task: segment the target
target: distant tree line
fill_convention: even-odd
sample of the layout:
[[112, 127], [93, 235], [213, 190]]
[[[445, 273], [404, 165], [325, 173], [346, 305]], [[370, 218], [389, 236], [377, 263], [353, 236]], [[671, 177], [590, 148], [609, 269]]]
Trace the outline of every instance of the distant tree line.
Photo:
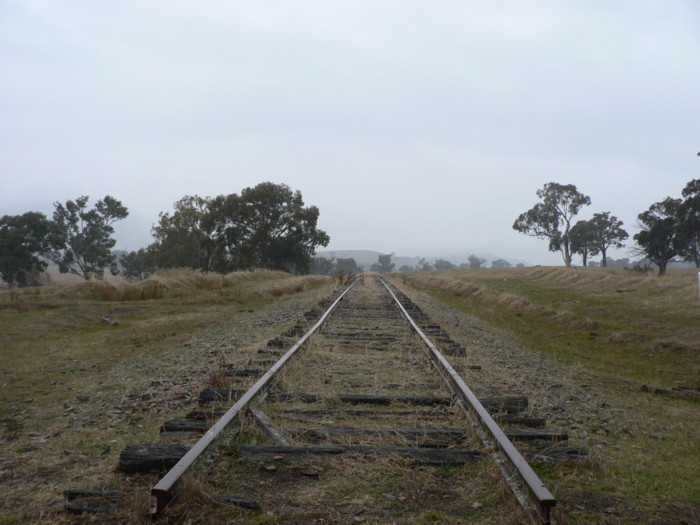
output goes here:
[[[450, 270], [458, 268], [463, 269], [474, 269], [485, 268], [487, 259], [472, 254], [468, 256], [467, 261], [458, 265], [441, 258], [429, 263], [425, 258], [420, 258], [414, 267], [406, 264], [400, 266], [397, 271], [404, 272], [443, 270]], [[393, 254], [379, 255], [377, 261], [370, 266], [370, 271], [388, 272], [392, 272], [396, 270], [396, 265], [392, 260]], [[333, 274], [335, 270], [331, 260], [325, 259], [322, 257], [316, 257], [312, 262], [311, 273]], [[507, 268], [513, 265], [506, 260], [500, 259], [491, 261], [491, 268]], [[344, 259], [338, 259], [338, 261], [344, 261]], [[524, 266], [521, 262], [518, 266]]]
[[175, 203], [173, 212], [160, 214], [158, 223], [152, 227], [154, 242], [145, 248], [122, 255], [118, 262], [112, 250], [115, 245], [113, 223], [128, 216], [128, 209], [110, 195], [96, 202], [94, 208], [88, 208], [89, 197], [83, 196], [63, 204], [56, 201], [52, 220], [37, 212], [0, 217], [0, 276], [11, 288], [40, 284], [49, 261], [57, 264], [60, 272], [74, 274], [86, 279], [103, 277], [106, 267], [113, 274], [121, 273], [129, 278], [142, 278], [159, 268], [188, 267], [206, 272], [224, 272], [256, 268], [276, 269], [297, 273], [308, 273], [316, 246], [328, 245], [329, 236], [317, 227], [319, 211], [315, 206], [305, 207], [300, 191], [293, 192], [287, 185], [265, 182], [236, 194], [222, 195], [212, 198], [187, 195]]
[[[601, 255], [601, 266], [608, 266], [607, 253], [608, 248], [621, 248], [629, 235], [622, 227], [623, 223], [609, 212], [595, 213], [590, 220], [572, 221], [583, 207], [591, 204], [591, 199], [577, 190], [576, 185], [549, 183], [536, 192], [540, 200], [534, 207], [523, 213], [515, 220], [513, 227], [516, 231], [549, 241], [549, 251], [561, 251], [565, 266], [571, 266], [573, 254], [579, 254], [585, 267], [590, 256]], [[633, 236], [637, 244], [634, 254], [658, 266], [660, 275], [665, 274], [668, 263], [674, 260], [689, 261], [700, 267], [700, 178], [689, 182], [682, 192], [682, 199], [667, 198], [651, 205], [649, 209], [637, 215], [641, 231]]]
[[355, 258], [337, 258], [333, 257], [329, 258], [321, 257], [314, 257], [311, 262], [310, 266], [309, 273], [313, 274], [328, 275], [335, 275], [340, 273], [349, 274], [355, 274], [361, 272], [362, 268], [357, 264]]
[[222, 195], [215, 197], [186, 196], [176, 202], [172, 213], [160, 213], [158, 223], [152, 227], [154, 242], [146, 248], [130, 253], [121, 259], [127, 277], [142, 277], [144, 273], [158, 268], [187, 267], [208, 272], [226, 273], [231, 271], [261, 268], [280, 270], [301, 274], [308, 273], [315, 247], [328, 245], [329, 235], [316, 227], [320, 211], [314, 206], [305, 207], [301, 193], [281, 184], [265, 182], [236, 194]]

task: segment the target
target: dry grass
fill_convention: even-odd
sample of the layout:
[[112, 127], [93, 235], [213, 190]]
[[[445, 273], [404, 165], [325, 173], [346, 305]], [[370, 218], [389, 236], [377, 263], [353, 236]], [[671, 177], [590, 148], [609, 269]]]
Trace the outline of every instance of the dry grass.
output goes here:
[[[314, 455], [296, 458], [242, 459], [232, 450], [230, 456], [222, 456], [207, 474], [207, 491], [256, 500], [262, 507], [264, 513], [252, 513], [241, 509], [200, 505], [196, 499], [173, 511], [173, 519], [194, 523], [213, 523], [217, 522], [306, 524], [311, 523], [521, 523], [525, 518], [494, 464], [490, 461], [457, 467], [418, 467], [400, 458], [363, 456], [351, 453], [335, 456]], [[355, 413], [364, 407], [346, 405], [332, 395], [337, 392], [348, 392], [450, 396], [429, 364], [421, 344], [406, 331], [405, 322], [397, 315], [395, 320], [382, 319], [379, 329], [388, 334], [398, 330], [403, 334], [381, 351], [364, 342], [340, 347], [334, 330], [363, 330], [359, 325], [340, 326], [331, 319], [322, 333], [314, 336], [305, 347], [301, 356], [286, 368], [277, 385], [284, 390], [322, 394], [327, 398], [315, 403], [290, 402], [280, 403], [262, 403], [261, 407], [281, 431], [291, 426], [310, 428], [351, 427], [384, 431], [379, 434], [360, 438], [342, 437], [319, 441], [323, 444], [394, 446], [408, 445], [407, 441], [392, 430], [398, 427], [465, 427], [465, 418], [457, 406], [423, 407], [397, 405], [372, 407], [372, 415]], [[253, 422], [244, 418], [236, 444], [264, 444], [269, 442]], [[363, 306], [379, 292], [373, 283], [360, 289], [354, 299]], [[457, 448], [478, 449], [481, 443], [473, 437], [452, 445]], [[287, 435], [292, 444], [305, 444], [305, 440]]]
[[[294, 318], [328, 293], [333, 283], [329, 277], [324, 281], [274, 272], [248, 272], [210, 279], [190, 271], [159, 275], [142, 282], [83, 282], [11, 291], [0, 291], [0, 484], [0, 524], [86, 522], [86, 517], [76, 517], [63, 512], [62, 490], [78, 488], [122, 490], [126, 495], [120, 507], [127, 508], [126, 516], [97, 517], [95, 522], [136, 523], [145, 518], [147, 490], [157, 479], [153, 476], [123, 476], [114, 472], [120, 450], [129, 443], [158, 441], [158, 428], [164, 420], [186, 412], [212, 371], [217, 378], [221, 355], [229, 362], [243, 363], [238, 354], [249, 346], [257, 349], [278, 332], [280, 323], [292, 322], [286, 317], [278, 318], [274, 312], [289, 310]], [[140, 293], [155, 286], [164, 291], [159, 299], [142, 297]], [[275, 286], [290, 291], [282, 298], [273, 298], [267, 291]], [[105, 315], [119, 322], [115, 327], [102, 321]], [[285, 301], [300, 305], [292, 308]], [[138, 298], [129, 299], [138, 290]]]
[[[522, 269], [460, 271], [406, 275], [403, 282], [481, 321], [468, 321], [462, 342], [474, 357], [487, 366], [477, 374], [465, 374], [478, 384], [503, 388], [518, 383], [527, 390], [534, 409], [571, 431], [574, 444], [586, 445], [594, 461], [581, 464], [541, 467], [537, 471], [563, 504], [560, 512], [574, 522], [653, 523], [671, 521], [695, 523], [700, 515], [697, 487], [700, 422], [698, 402], [680, 397], [643, 393], [641, 385], [698, 387], [700, 383], [700, 306], [698, 302], [697, 273], [693, 270], [673, 270], [665, 277], [636, 274], [617, 269], [589, 268], [530, 268]], [[486, 337], [479, 339], [475, 334], [503, 332], [515, 348]]]
[[96, 281], [80, 281], [67, 284], [17, 290], [0, 290], [0, 308], [4, 304], [25, 304], [34, 302], [83, 300], [123, 302], [206, 297], [209, 301], [212, 296], [211, 292], [217, 292], [218, 298], [245, 301], [250, 300], [249, 296], [260, 297], [281, 297], [320, 287], [327, 284], [331, 278], [319, 276], [293, 276], [284, 272], [264, 270], [234, 272], [225, 275], [206, 273], [197, 270], [181, 269], [160, 270], [145, 280], [131, 282], [120, 278], [113, 278]]

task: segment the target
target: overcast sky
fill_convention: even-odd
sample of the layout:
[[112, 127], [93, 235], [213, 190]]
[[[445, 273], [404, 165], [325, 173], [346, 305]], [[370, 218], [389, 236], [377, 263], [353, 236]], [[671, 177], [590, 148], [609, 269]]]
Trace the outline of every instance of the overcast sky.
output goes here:
[[19, 0], [0, 2], [0, 215], [39, 211], [52, 215], [54, 202], [90, 195], [92, 203], [108, 194], [120, 199], [131, 214], [117, 225], [117, 248], [132, 250], [148, 245], [157, 215], [185, 195], [212, 196], [237, 192], [265, 181], [287, 184], [320, 210], [319, 226], [332, 237], [328, 249], [367, 249], [413, 256], [489, 253], [539, 264], [562, 264], [560, 255], [547, 252], [547, 243], [513, 231], [514, 218], [537, 203], [536, 190], [549, 182], [575, 185], [593, 201], [580, 218], [606, 210], [622, 219], [630, 235], [636, 233], [636, 215], [668, 195], [678, 198], [684, 185], [700, 173], [700, 1], [498, 1], [311, 1]]

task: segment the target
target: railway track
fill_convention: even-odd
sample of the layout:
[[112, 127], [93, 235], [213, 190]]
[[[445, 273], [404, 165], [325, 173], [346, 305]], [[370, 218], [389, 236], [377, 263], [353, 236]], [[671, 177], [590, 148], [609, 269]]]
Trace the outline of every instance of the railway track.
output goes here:
[[533, 522], [550, 522], [555, 500], [525, 461], [575, 458], [586, 452], [566, 445], [567, 433], [543, 429], [545, 421], [527, 414], [527, 397], [488, 391], [471, 391], [451, 366], [450, 361], [478, 370], [478, 364], [470, 363], [469, 353], [407, 298], [376, 277], [366, 276], [355, 282], [330, 304], [327, 311], [306, 312], [307, 327], [300, 323], [244, 361], [222, 365], [220, 383], [201, 391], [198, 408], [185, 418], [165, 421], [161, 430], [165, 443], [129, 446], [121, 453], [119, 469], [128, 473], [168, 471], [150, 491], [156, 502], [151, 512], [163, 516], [187, 478], [205, 471], [207, 482], [221, 501], [246, 509], [239, 512], [264, 512], [286, 523], [337, 522], [411, 522], [421, 517], [449, 516], [452, 521], [470, 522], [489, 497], [501, 499], [504, 512], [530, 518]]

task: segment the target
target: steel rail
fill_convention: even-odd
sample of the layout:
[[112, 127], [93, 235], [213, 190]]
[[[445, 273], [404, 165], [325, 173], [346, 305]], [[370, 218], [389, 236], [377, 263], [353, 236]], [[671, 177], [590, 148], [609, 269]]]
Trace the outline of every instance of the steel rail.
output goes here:
[[267, 390], [276, 375], [294, 356], [311, 335], [324, 325], [326, 321], [347, 293], [362, 277], [358, 277], [354, 282], [349, 285], [324, 313], [316, 324], [306, 333], [243, 395], [236, 402], [206, 433], [160, 480], [151, 490], [151, 495], [156, 501], [150, 512], [155, 517], [160, 516], [174, 496], [174, 492], [178, 483], [184, 474], [196, 464], [206, 463], [211, 452], [210, 448], [213, 443], [229, 434], [229, 426], [233, 421], [237, 420], [240, 415], [255, 398]]
[[487, 446], [495, 446], [502, 455], [496, 462], [522, 506], [535, 511], [538, 520], [547, 524], [551, 522], [551, 510], [556, 504], [556, 500], [527, 462], [464, 381], [411, 317], [394, 293], [385, 281], [376, 276], [379, 281], [384, 285], [406, 319], [427, 346], [432, 363], [455, 395], [462, 409], [475, 423], [482, 439]]

